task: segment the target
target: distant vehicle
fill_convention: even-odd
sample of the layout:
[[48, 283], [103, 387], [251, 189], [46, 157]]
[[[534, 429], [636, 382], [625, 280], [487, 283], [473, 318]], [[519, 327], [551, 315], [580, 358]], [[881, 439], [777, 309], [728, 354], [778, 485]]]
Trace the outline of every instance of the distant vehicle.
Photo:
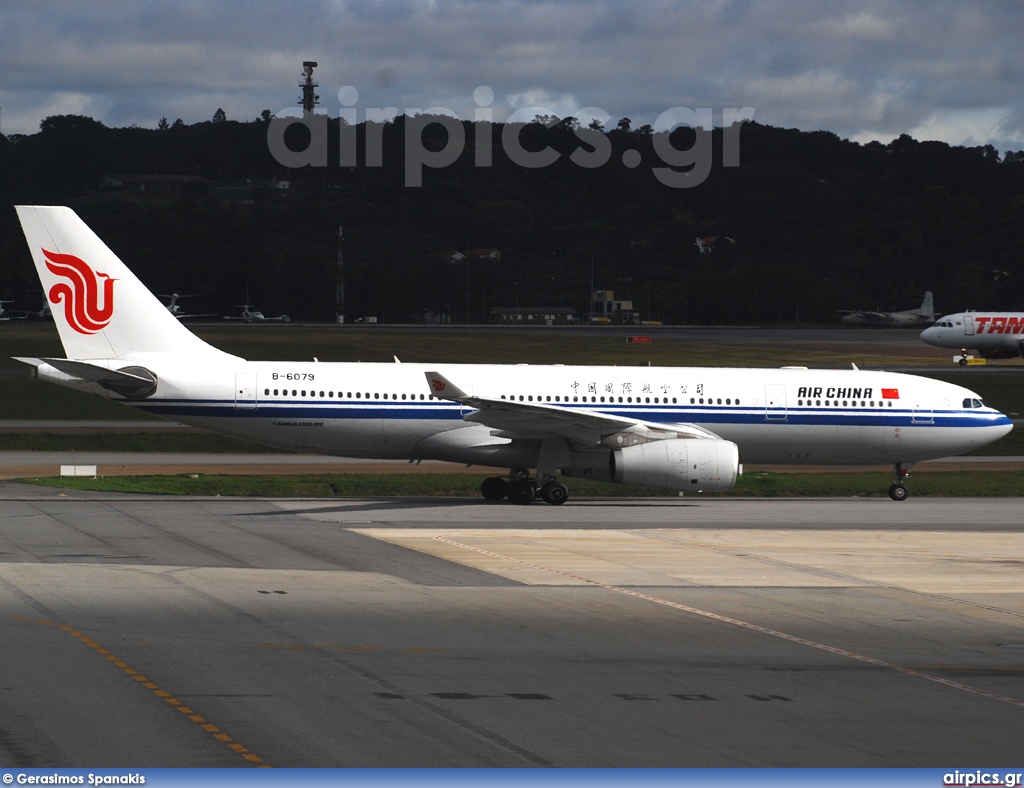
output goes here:
[[275, 317], [267, 317], [260, 311], [253, 309], [253, 305], [249, 304], [236, 305], [243, 310], [240, 316], [222, 316], [226, 320], [243, 320], [249, 323], [276, 322], [290, 322], [290, 317], [287, 315], [282, 315]]
[[978, 351], [983, 358], [990, 359], [1024, 357], [1024, 312], [973, 312], [969, 311], [942, 317], [932, 326], [921, 333], [921, 338], [925, 343], [938, 347], [959, 349], [965, 352], [961, 362], [966, 365], [966, 349]]
[[869, 311], [838, 310], [844, 315], [839, 320], [844, 324], [884, 327], [910, 327], [932, 323], [935, 319], [933, 296], [932, 291], [926, 291], [921, 305], [918, 309], [895, 312]]

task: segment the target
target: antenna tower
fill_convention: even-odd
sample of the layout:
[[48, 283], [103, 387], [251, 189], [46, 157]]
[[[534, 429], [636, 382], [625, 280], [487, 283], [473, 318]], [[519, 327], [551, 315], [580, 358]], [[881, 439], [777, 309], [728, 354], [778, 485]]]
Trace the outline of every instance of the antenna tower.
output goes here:
[[313, 113], [317, 104], [319, 103], [319, 95], [315, 93], [315, 89], [319, 86], [318, 82], [313, 80], [313, 71], [319, 64], [314, 61], [303, 61], [303, 78], [300, 87], [302, 90], [302, 95], [299, 103], [302, 105], [304, 113]]

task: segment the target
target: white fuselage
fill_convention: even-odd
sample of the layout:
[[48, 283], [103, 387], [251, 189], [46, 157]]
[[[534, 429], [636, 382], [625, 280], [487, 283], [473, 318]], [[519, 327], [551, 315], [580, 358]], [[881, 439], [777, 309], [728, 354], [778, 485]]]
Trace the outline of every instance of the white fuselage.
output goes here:
[[738, 445], [741, 459], [749, 463], [840, 464], [906, 463], [961, 453], [985, 445], [1008, 433], [1013, 426], [1006, 416], [983, 405], [977, 395], [962, 387], [921, 377], [885, 372], [841, 370], [495, 365], [452, 365], [274, 362], [203, 363], [156, 355], [132, 360], [155, 373], [158, 383], [155, 393], [144, 400], [121, 400], [151, 413], [209, 430], [283, 448], [357, 458], [434, 459], [499, 467], [535, 467], [540, 443], [520, 434], [514, 442], [495, 429], [464, 420], [474, 409], [431, 396], [424, 374], [428, 369], [440, 372], [470, 395], [608, 414], [656, 424], [694, 424]]
[[1024, 313], [965, 312], [942, 317], [921, 334], [921, 339], [928, 344], [938, 347], [977, 350], [986, 358], [1010, 358], [1024, 355]]

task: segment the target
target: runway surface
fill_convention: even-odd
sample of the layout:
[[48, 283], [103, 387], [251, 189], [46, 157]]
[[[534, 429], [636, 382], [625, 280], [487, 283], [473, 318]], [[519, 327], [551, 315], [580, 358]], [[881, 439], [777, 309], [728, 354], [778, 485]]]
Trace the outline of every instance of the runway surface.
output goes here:
[[300, 500], [174, 499], [52, 490], [0, 483], [0, 766], [59, 766], [1019, 766], [1024, 725], [1024, 500], [743, 500], [571, 501], [561, 508], [445, 499]]

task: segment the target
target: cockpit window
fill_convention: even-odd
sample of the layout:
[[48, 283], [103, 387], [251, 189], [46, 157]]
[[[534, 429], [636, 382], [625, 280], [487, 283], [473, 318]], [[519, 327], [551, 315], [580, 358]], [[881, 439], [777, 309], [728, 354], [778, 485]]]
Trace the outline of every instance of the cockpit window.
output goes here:
[[985, 406], [982, 400], [977, 398], [965, 398], [963, 401], [963, 408], [967, 409], [974, 408], [984, 408]]

